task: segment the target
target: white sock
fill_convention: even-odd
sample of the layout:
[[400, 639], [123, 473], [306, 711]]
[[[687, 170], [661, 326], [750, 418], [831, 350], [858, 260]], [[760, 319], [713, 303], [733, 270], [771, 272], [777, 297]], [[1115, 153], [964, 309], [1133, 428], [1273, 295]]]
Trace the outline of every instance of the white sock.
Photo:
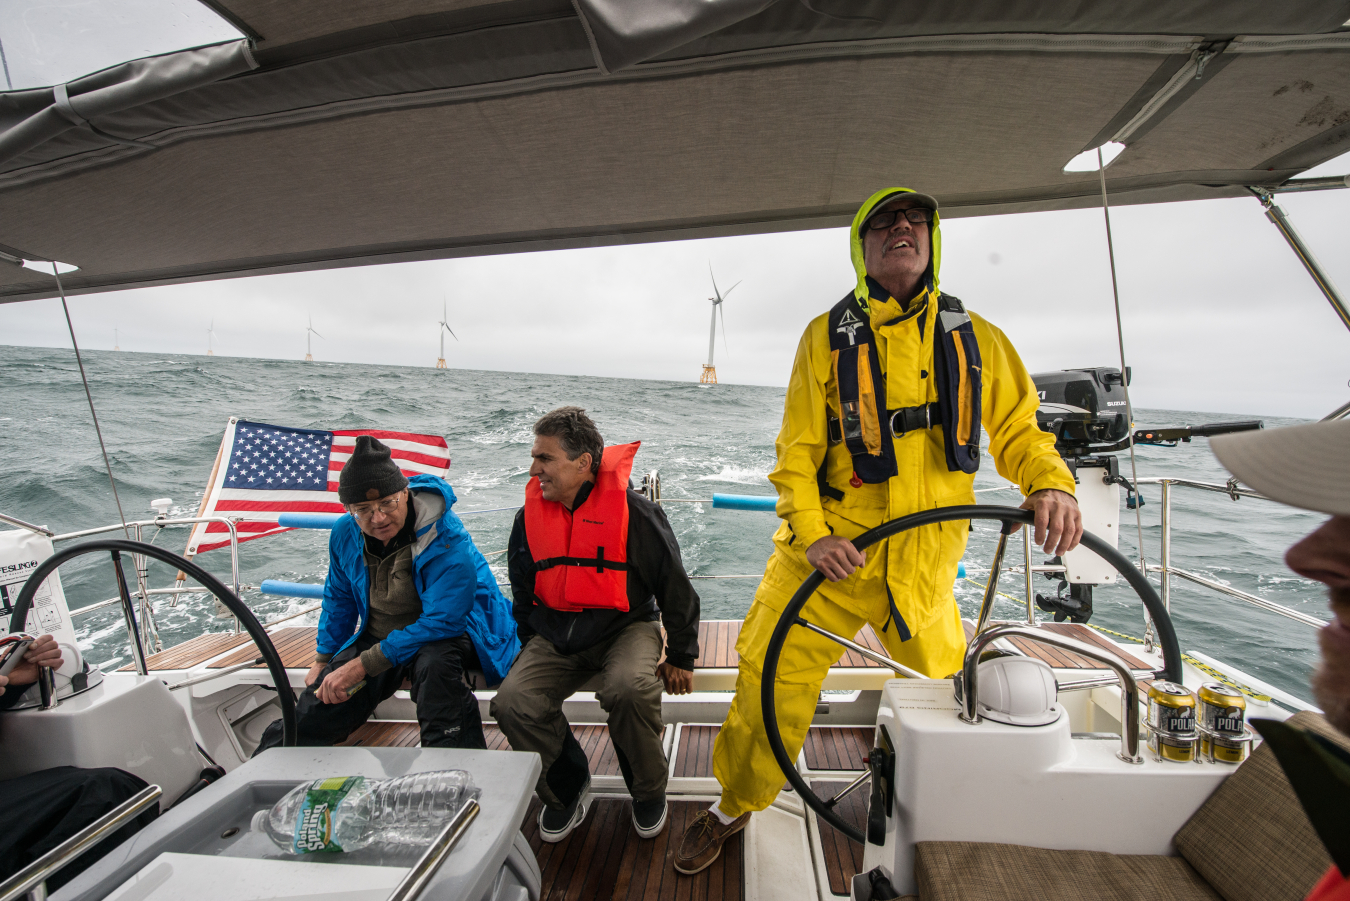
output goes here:
[[711, 806], [710, 811], [719, 821], [724, 826], [729, 825], [736, 819], [729, 816], [722, 812], [719, 805], [720, 801], [715, 803]]

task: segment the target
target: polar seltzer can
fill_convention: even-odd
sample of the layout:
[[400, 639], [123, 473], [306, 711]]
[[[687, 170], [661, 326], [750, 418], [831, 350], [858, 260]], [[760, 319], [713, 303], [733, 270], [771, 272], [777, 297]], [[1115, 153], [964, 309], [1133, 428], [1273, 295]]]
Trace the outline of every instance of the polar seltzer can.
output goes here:
[[1180, 762], [1190, 762], [1196, 760], [1198, 737], [1196, 730], [1196, 697], [1182, 685], [1164, 681], [1155, 681], [1149, 686], [1147, 725], [1150, 731], [1148, 745], [1159, 759]]
[[1198, 721], [1202, 735], [1201, 742], [1201, 753], [1209, 759], [1225, 763], [1240, 763], [1246, 756], [1250, 743], [1246, 735], [1245, 716], [1245, 698], [1237, 689], [1219, 682], [1206, 682], [1199, 688]]

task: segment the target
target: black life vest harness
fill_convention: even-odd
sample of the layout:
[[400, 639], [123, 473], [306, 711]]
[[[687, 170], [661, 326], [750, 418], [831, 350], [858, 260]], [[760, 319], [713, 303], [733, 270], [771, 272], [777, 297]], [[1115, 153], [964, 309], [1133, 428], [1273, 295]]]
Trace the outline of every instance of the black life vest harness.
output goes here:
[[[938, 397], [937, 402], [892, 410], [886, 406], [885, 377], [867, 312], [853, 292], [845, 296], [829, 312], [828, 323], [832, 370], [837, 388], [836, 402], [842, 418], [828, 417], [829, 443], [845, 443], [853, 459], [853, 486], [882, 483], [899, 474], [893, 442], [909, 432], [942, 425], [948, 470], [974, 473], [979, 466], [981, 425], [982, 361], [972, 322], [959, 298], [930, 289], [930, 296], [936, 296], [937, 328], [934, 338], [934, 364]], [[821, 496], [842, 500], [843, 492], [827, 484], [825, 461], [817, 472]]]

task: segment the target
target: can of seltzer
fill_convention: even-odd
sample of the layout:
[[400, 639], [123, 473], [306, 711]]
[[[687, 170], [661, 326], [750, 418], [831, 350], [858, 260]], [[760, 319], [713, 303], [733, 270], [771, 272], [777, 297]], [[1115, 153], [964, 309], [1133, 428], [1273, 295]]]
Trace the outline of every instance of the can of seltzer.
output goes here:
[[1199, 688], [1198, 720], [1201, 732], [1201, 753], [1209, 759], [1226, 763], [1241, 763], [1248, 753], [1250, 743], [1245, 724], [1245, 698], [1239, 690], [1219, 682], [1206, 682]]
[[1179, 762], [1191, 762], [1196, 760], [1199, 735], [1195, 732], [1196, 718], [1196, 697], [1185, 686], [1165, 681], [1154, 681], [1148, 689], [1148, 713], [1146, 724], [1150, 731], [1148, 745], [1158, 759]]

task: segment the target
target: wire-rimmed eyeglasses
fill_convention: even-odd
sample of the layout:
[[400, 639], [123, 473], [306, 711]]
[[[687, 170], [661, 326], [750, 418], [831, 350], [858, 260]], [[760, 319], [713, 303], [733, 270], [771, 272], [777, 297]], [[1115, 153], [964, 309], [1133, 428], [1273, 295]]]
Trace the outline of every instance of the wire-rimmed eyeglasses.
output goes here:
[[369, 504], [363, 504], [348, 507], [348, 512], [357, 520], [366, 521], [372, 518], [377, 510], [387, 516], [392, 516], [398, 509], [403, 500], [403, 494], [400, 493]]

